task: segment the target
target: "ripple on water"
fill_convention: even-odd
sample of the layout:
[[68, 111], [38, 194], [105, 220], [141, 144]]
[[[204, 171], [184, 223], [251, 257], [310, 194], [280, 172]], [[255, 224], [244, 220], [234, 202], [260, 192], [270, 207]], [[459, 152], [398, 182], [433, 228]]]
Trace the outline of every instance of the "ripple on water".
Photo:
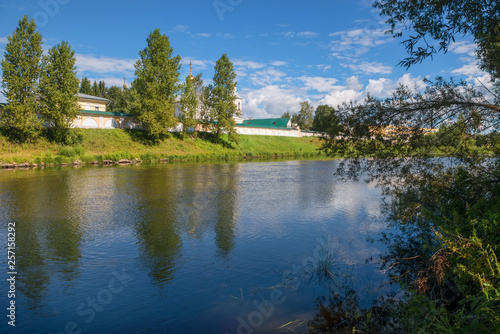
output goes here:
[[[19, 257], [23, 263], [19, 303], [19, 313], [31, 321], [25, 328], [29, 331], [62, 332], [67, 321], [75, 321], [83, 332], [102, 333], [124, 330], [158, 332], [236, 332], [238, 316], [245, 317], [256, 309], [252, 301], [258, 298], [269, 298], [272, 289], [280, 285], [286, 292], [287, 302], [282, 304], [260, 329], [271, 332], [279, 322], [286, 323], [295, 317], [310, 318], [314, 308], [314, 301], [324, 291], [315, 285], [294, 292], [284, 286], [283, 273], [301, 267], [314, 257], [318, 246], [331, 239], [335, 240], [339, 253], [337, 263], [362, 278], [357, 286], [367, 286], [370, 277], [377, 273], [376, 268], [361, 266], [365, 258], [380, 251], [379, 245], [366, 243], [366, 236], [381, 230], [384, 224], [369, 223], [378, 212], [378, 190], [364, 183], [336, 182], [333, 176], [337, 163], [333, 161], [293, 161], [263, 163], [162, 165], [120, 168], [41, 171], [37, 173], [0, 175], [0, 222], [18, 221]], [[89, 315], [78, 315], [76, 309], [89, 298], [97, 299], [100, 293], [103, 308], [90, 323], [85, 322]], [[111, 293], [112, 300], [103, 299], [114, 276], [124, 270], [135, 278], [118, 293]], [[376, 276], [377, 282], [384, 278]]]

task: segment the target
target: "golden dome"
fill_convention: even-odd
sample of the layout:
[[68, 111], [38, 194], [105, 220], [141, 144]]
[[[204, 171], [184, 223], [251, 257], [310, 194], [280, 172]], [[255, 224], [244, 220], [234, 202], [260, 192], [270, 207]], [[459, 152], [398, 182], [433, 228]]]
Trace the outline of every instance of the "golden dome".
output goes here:
[[190, 62], [190, 72], [188, 78], [192, 81], [194, 80], [194, 76], [192, 74], [192, 62]]

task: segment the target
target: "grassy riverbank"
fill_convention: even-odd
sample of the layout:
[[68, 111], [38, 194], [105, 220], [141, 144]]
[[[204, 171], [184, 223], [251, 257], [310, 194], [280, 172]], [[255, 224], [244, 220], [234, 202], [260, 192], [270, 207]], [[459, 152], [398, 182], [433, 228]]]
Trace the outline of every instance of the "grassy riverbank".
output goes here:
[[83, 163], [88, 163], [96, 161], [127, 159], [139, 159], [143, 161], [156, 161], [162, 159], [167, 159], [171, 161], [182, 160], [195, 160], [193, 161], [251, 158], [259, 157], [268, 158], [279, 156], [311, 157], [318, 155], [318, 149], [321, 145], [321, 141], [317, 138], [304, 138], [265, 136], [250, 136], [240, 135], [240, 144], [228, 143], [224, 137], [222, 142], [216, 144], [209, 134], [202, 134], [198, 137], [189, 137], [183, 138], [175, 133], [168, 138], [153, 144], [143, 139], [137, 131], [117, 129], [74, 129], [75, 143], [72, 145], [63, 145], [51, 142], [43, 137], [34, 143], [13, 143], [0, 134], [0, 163], [6, 164], [15, 163], [21, 163], [40, 164], [41, 162], [58, 164], [79, 161]]

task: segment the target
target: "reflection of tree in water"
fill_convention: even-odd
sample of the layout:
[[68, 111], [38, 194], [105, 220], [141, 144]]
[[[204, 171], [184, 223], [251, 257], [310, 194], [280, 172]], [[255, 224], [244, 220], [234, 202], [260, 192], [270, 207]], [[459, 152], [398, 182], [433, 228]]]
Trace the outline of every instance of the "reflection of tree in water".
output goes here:
[[166, 283], [173, 279], [176, 269], [176, 260], [181, 246], [181, 242], [176, 221], [176, 199], [177, 201], [175, 170], [169, 169], [151, 169], [150, 173], [138, 173], [133, 179], [137, 192], [137, 208], [139, 220], [135, 226], [141, 248], [141, 263], [148, 271], [150, 276], [158, 283]]
[[215, 243], [219, 255], [226, 258], [234, 247], [234, 231], [237, 219], [237, 213], [238, 185], [237, 180], [239, 173], [239, 164], [224, 164], [222, 165], [200, 165], [182, 169], [182, 185], [179, 189], [177, 220], [191, 237], [199, 238], [209, 229], [213, 228], [215, 235]]
[[51, 193], [42, 195], [43, 199], [49, 197], [50, 211], [48, 214], [50, 218], [46, 226], [47, 237], [46, 248], [55, 261], [61, 261], [64, 265], [60, 266], [63, 280], [70, 282], [79, 274], [78, 263], [82, 255], [80, 247], [82, 239], [81, 222], [79, 218], [80, 206], [80, 196], [71, 190], [81, 188], [75, 182], [81, 179], [81, 174], [76, 174], [72, 171], [66, 171], [58, 178], [57, 185], [57, 191], [48, 185], [41, 186], [44, 191], [50, 189]]
[[52, 272], [51, 262], [58, 262], [56, 268], [65, 282], [72, 282], [79, 273], [78, 264], [81, 254], [80, 248], [82, 235], [76, 214], [79, 206], [71, 199], [75, 196], [70, 192], [74, 185], [69, 173], [59, 173], [57, 179], [50, 173], [44, 174], [38, 172], [31, 177], [14, 179], [11, 183], [3, 183], [6, 190], [2, 189], [2, 193], [11, 195], [9, 201], [12, 205], [3, 205], [2, 210], [8, 210], [5, 214], [8, 220], [16, 223], [16, 264], [18, 275], [16, 283], [19, 291], [27, 297], [30, 303], [37, 305], [42, 302], [51, 280], [57, 272]]
[[357, 332], [372, 333], [399, 333], [399, 324], [390, 321], [390, 317], [395, 315], [388, 310], [389, 300], [393, 303], [397, 302], [394, 298], [380, 297], [369, 310], [360, 307], [360, 296], [352, 287], [355, 280], [349, 269], [345, 267], [337, 240], [330, 238], [320, 241], [315, 250], [314, 257], [308, 258], [303, 264], [297, 275], [306, 284], [314, 284], [327, 288], [327, 294], [317, 297], [314, 318], [307, 323], [309, 333], [317, 334], [338, 333], [353, 333]]
[[[483, 83], [476, 85], [468, 79], [459, 81], [437, 77], [434, 81], [426, 80], [424, 89], [402, 85], [387, 99], [368, 97], [363, 104], [346, 104], [338, 109], [340, 128], [330, 132], [324, 149], [333, 155], [339, 155], [352, 161], [341, 172], [348, 176], [359, 174], [359, 157], [374, 157], [367, 164], [371, 179], [380, 181], [385, 187], [385, 194], [393, 196], [393, 205], [389, 208], [395, 233], [381, 236], [390, 249], [382, 259], [383, 268], [410, 290], [410, 297], [397, 308], [404, 316], [400, 317], [409, 332], [439, 333], [448, 332], [500, 333], [500, 246], [500, 176], [499, 142], [500, 64], [498, 36], [500, 9], [498, 2], [480, 1], [447, 1], [435, 1], [379, 0], [374, 5], [385, 18], [394, 37], [411, 36], [404, 43], [408, 56], [401, 64], [410, 67], [440, 51], [446, 52], [455, 41], [456, 32], [466, 31], [464, 35], [474, 38], [478, 64], [491, 80], [488, 87]], [[384, 132], [388, 125], [394, 129], [392, 133]], [[440, 43], [439, 51], [434, 45], [431, 39]], [[470, 17], [466, 20], [456, 20], [457, 17]], [[447, 158], [432, 159], [440, 155]], [[341, 133], [340, 141], [335, 137]]]
[[234, 247], [234, 230], [236, 223], [235, 208], [237, 204], [236, 176], [238, 172], [238, 166], [233, 164], [217, 165], [169, 166], [164, 168], [152, 169], [150, 173], [141, 173], [130, 182], [136, 182], [137, 210], [140, 218], [136, 225], [136, 230], [144, 259], [143, 263], [148, 269], [150, 276], [158, 283], [170, 282], [174, 277], [182, 244], [181, 232], [185, 231], [189, 237], [201, 237], [212, 225], [215, 232], [215, 243], [220, 255], [227, 257]]
[[57, 268], [61, 268], [62, 278], [66, 281], [70, 282], [79, 275], [78, 264], [81, 257], [81, 252], [80, 248], [81, 244], [82, 234], [78, 227], [78, 222], [65, 219], [54, 219], [48, 223], [47, 232], [47, 241], [45, 245], [53, 258], [55, 260], [63, 263], [63, 265]]
[[[353, 313], [352, 301], [356, 300], [348, 294], [332, 295], [328, 300], [319, 298], [317, 308], [318, 314], [310, 324], [319, 333], [328, 333], [339, 324], [348, 323], [346, 330], [355, 328], [364, 332], [387, 333], [423, 332], [427, 333], [460, 332], [494, 333], [498, 331], [500, 320], [498, 293], [500, 267], [498, 263], [498, 214], [500, 187], [498, 180], [500, 162], [495, 159], [456, 160], [451, 162], [443, 159], [414, 160], [409, 162], [419, 163], [418, 167], [400, 176], [400, 182], [386, 183], [385, 193], [391, 196], [385, 208], [392, 224], [392, 232], [382, 232], [381, 239], [387, 246], [387, 252], [380, 257], [381, 265], [394, 281], [405, 287], [398, 298], [387, 296], [381, 298], [368, 310], [357, 308]], [[347, 319], [339, 318], [339, 314], [356, 315]]]
[[20, 292], [28, 298], [29, 302], [35, 304], [41, 304], [49, 284], [50, 280], [50, 274], [46, 272], [47, 265], [45, 257], [43, 253], [43, 246], [40, 239], [38, 227], [32, 222], [17, 218], [11, 220], [16, 223], [16, 263], [18, 275], [16, 282], [17, 287]]
[[316, 299], [316, 314], [313, 319], [308, 322], [308, 332], [315, 334], [348, 333], [384, 333], [399, 334], [408, 333], [407, 327], [406, 330], [400, 320], [405, 317], [404, 312], [398, 311], [399, 299], [393, 296], [389, 297], [379, 297], [369, 309], [364, 309], [359, 306], [359, 301], [358, 294], [352, 289], [347, 288], [341, 291], [337, 290], [332, 290], [328, 297], [321, 296]]
[[[295, 290], [309, 286], [313, 286], [327, 289], [327, 295], [319, 296], [316, 300], [316, 314], [313, 319], [307, 323], [308, 328], [308, 332], [317, 334], [322, 333], [352, 333], [352, 330], [355, 326], [360, 315], [359, 301], [358, 294], [351, 288], [354, 278], [351, 274], [342, 257], [341, 248], [338, 240], [331, 237], [324, 239], [320, 239], [318, 244], [314, 251], [314, 255], [304, 260], [301, 266], [295, 269], [294, 272], [285, 272], [283, 275], [283, 285]], [[289, 330], [294, 330], [292, 327], [288, 327]]]
[[216, 190], [217, 196], [213, 197], [216, 201], [213, 204], [216, 208], [215, 216], [216, 222], [214, 227], [215, 231], [215, 242], [218, 249], [218, 254], [224, 258], [228, 257], [234, 247], [234, 231], [237, 219], [236, 215], [237, 197], [237, 181], [238, 165], [234, 164], [229, 164], [224, 166], [224, 168], [216, 168], [214, 177], [217, 181], [216, 185], [217, 189]]
[[181, 247], [181, 241], [175, 227], [173, 220], [166, 219], [165, 215], [155, 213], [148, 211], [147, 218], [138, 223], [136, 227], [137, 228], [143, 254], [144, 260], [141, 260], [148, 269], [150, 275], [157, 283], [165, 283], [173, 279], [176, 269], [176, 261], [178, 253]]
[[283, 274], [282, 286], [296, 290], [311, 286], [325, 292], [316, 298], [315, 316], [307, 322], [307, 328], [299, 319], [288, 323], [281, 327], [291, 331], [301, 329], [313, 334], [348, 333], [403, 333], [401, 322], [396, 319], [403, 316], [395, 311], [396, 307], [400, 302], [400, 297], [393, 292], [388, 296], [379, 296], [370, 308], [360, 306], [366, 296], [362, 296], [354, 287], [357, 277], [352, 274], [352, 268], [346, 265], [341, 251], [342, 247], [337, 239], [330, 237], [323, 239], [319, 239], [313, 255], [302, 262], [301, 266], [294, 268], [293, 272], [288, 271]]
[[315, 334], [326, 333], [351, 333], [356, 324], [356, 319], [359, 315], [358, 310], [358, 300], [356, 292], [353, 290], [349, 289], [343, 293], [332, 291], [328, 299], [328, 303], [326, 303], [327, 298], [323, 296], [317, 298], [316, 303], [316, 309], [317, 313], [314, 318], [314, 319], [308, 322], [309, 329], [309, 333]]

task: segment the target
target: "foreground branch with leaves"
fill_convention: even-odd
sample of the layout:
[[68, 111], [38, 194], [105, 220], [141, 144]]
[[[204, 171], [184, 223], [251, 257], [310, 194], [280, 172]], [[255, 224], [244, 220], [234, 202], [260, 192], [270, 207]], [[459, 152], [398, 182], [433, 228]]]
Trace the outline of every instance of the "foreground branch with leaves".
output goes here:
[[[500, 330], [500, 174], [500, 139], [498, 133], [498, 106], [490, 102], [475, 88], [462, 82], [445, 81], [439, 78], [420, 93], [408, 87], [400, 87], [391, 98], [381, 100], [369, 96], [362, 105], [344, 105], [336, 110], [336, 123], [330, 127], [330, 137], [325, 139], [323, 148], [326, 152], [344, 157], [337, 174], [342, 178], [357, 178], [363, 175], [383, 189], [385, 197], [384, 209], [387, 214], [390, 229], [379, 238], [389, 249], [379, 260], [380, 266], [405, 292], [405, 297], [389, 298], [364, 311], [359, 309], [349, 327], [371, 333], [396, 332], [442, 333], [469, 332], [494, 333]], [[426, 134], [425, 127], [441, 126], [438, 133]], [[392, 135], [379, 130], [389, 126], [396, 130]], [[373, 314], [387, 321], [374, 320]]]
[[[404, 293], [396, 296], [382, 298], [368, 310], [353, 309], [353, 296], [347, 295], [330, 299], [330, 305], [318, 305], [318, 314], [309, 326], [318, 333], [330, 328], [370, 333], [498, 333], [500, 328], [500, 138], [498, 133], [500, 117], [499, 50], [500, 5], [493, 1], [426, 1], [380, 0], [374, 4], [386, 18], [390, 28], [389, 33], [396, 37], [410, 35], [402, 42], [409, 56], [400, 63], [408, 68], [441, 51], [447, 52], [456, 34], [469, 34], [478, 45], [477, 56], [480, 67], [488, 73], [492, 81], [479, 88], [467, 82], [437, 78], [433, 81], [427, 80], [423, 91], [402, 85], [387, 100], [369, 96], [362, 104], [344, 104], [331, 113], [323, 150], [329, 154], [344, 157], [337, 174], [341, 178], [358, 178], [363, 174], [380, 186], [385, 196], [384, 208], [388, 218], [389, 230], [379, 237], [389, 250], [379, 259], [381, 270], [388, 273], [393, 283], [398, 283]], [[333, 317], [332, 312], [350, 315], [341, 328], [325, 324]]]

